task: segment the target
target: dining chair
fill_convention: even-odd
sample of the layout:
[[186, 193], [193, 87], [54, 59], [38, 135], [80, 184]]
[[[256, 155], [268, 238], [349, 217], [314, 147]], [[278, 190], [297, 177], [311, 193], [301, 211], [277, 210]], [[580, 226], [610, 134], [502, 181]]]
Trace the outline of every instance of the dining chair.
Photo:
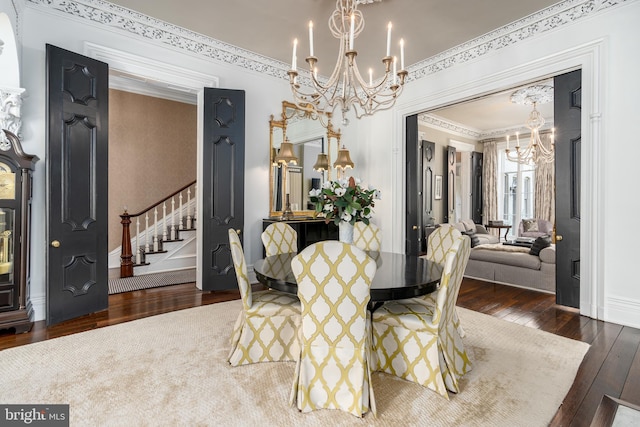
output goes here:
[[376, 225], [372, 223], [366, 224], [360, 221], [355, 223], [353, 234], [353, 244], [360, 249], [367, 251], [381, 251], [381, 246], [382, 234], [380, 228]]
[[457, 393], [460, 389], [459, 379], [472, 369], [471, 362], [464, 348], [462, 339], [453, 323], [453, 313], [464, 271], [469, 256], [470, 240], [467, 236], [461, 236], [456, 241], [446, 256], [439, 290], [437, 294], [435, 307], [409, 301], [390, 302], [377, 309], [372, 316], [373, 344], [376, 358], [376, 369], [405, 379], [434, 390], [448, 400], [447, 390]]
[[227, 360], [232, 366], [271, 361], [296, 361], [300, 353], [300, 349], [297, 338], [297, 332], [300, 322], [300, 303], [296, 296], [273, 290], [264, 291], [253, 293], [248, 277], [245, 259], [240, 239], [234, 229], [229, 229], [228, 233], [231, 253], [243, 306], [235, 324], [231, 339], [231, 349]]
[[268, 225], [261, 235], [261, 239], [265, 248], [266, 257], [283, 253], [298, 253], [297, 242], [297, 233], [295, 229], [285, 222], [275, 222]]
[[301, 304], [301, 324], [299, 335], [301, 350], [296, 369], [290, 400], [291, 405], [297, 404], [299, 411], [307, 412], [322, 408], [339, 409], [360, 417], [370, 409], [375, 416], [376, 410], [371, 378], [371, 325], [367, 307], [370, 297], [370, 286], [377, 269], [376, 264], [366, 253], [355, 246], [337, 241], [324, 241], [313, 244], [306, 248], [292, 260], [291, 267], [298, 283], [298, 294]]
[[[427, 240], [427, 253], [424, 257], [430, 261], [434, 262], [440, 265], [444, 265], [447, 253], [450, 251], [456, 240], [462, 236], [462, 233], [451, 224], [442, 224], [431, 233]], [[425, 303], [432, 307], [436, 305], [436, 300], [437, 290], [436, 292], [415, 298], [416, 302], [420, 302]], [[456, 309], [454, 309], [453, 320], [456, 327], [461, 337], [465, 337], [465, 332], [461, 325]]]

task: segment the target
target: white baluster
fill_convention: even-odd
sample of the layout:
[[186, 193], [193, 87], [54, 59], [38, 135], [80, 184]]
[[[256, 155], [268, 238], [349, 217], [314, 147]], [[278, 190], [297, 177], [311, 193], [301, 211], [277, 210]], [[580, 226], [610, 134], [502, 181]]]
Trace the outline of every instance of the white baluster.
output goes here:
[[[195, 207], [194, 205], [193, 218], [193, 223], [194, 223], [197, 221], [197, 203]], [[194, 191], [197, 195], [197, 185], [198, 184], [194, 185]], [[192, 225], [194, 225], [195, 228], [195, 224]]]
[[192, 218], [190, 214], [191, 198], [191, 188], [189, 188], [187, 194], [187, 229], [191, 229], [192, 227]]
[[168, 239], [167, 232], [167, 226], [166, 219], [167, 221], [166, 206], [166, 202], [164, 202], [163, 205], [163, 241], [169, 240]]
[[178, 217], [179, 221], [179, 229], [182, 230], [184, 229], [183, 218], [183, 197], [182, 192], [180, 192], [179, 197], [179, 213]]
[[153, 242], [154, 252], [159, 252], [159, 248], [158, 231], [157, 227], [158, 225], [158, 212], [157, 208], [158, 207], [154, 208], [154, 240]]
[[138, 216], [136, 219], [136, 253], [135, 264], [139, 265], [140, 263], [141, 265], [141, 249], [139, 245], [138, 246], [138, 241], [140, 233], [140, 221]]
[[171, 240], [177, 240], [175, 222], [175, 197], [172, 197], [171, 202]]
[[149, 252], [150, 251], [149, 238], [149, 230], [150, 232], [149, 225], [149, 216], [148, 211], [145, 215], [145, 252]]

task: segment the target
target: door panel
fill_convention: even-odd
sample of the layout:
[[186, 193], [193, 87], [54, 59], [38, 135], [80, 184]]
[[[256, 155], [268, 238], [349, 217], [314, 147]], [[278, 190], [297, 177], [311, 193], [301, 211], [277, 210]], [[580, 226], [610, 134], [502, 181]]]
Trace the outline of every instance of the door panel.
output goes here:
[[421, 143], [422, 158], [421, 171], [421, 180], [423, 184], [422, 213], [421, 246], [421, 253], [427, 253], [427, 231], [432, 229], [435, 223], [434, 212], [434, 199], [435, 153], [435, 143], [423, 140]]
[[202, 290], [217, 290], [238, 288], [228, 240], [228, 229], [233, 228], [240, 231], [240, 238], [243, 239], [244, 217], [244, 167], [245, 133], [245, 92], [236, 90], [205, 88], [204, 99], [204, 130], [203, 163], [204, 167], [202, 188], [203, 200], [200, 218], [203, 233]]
[[472, 180], [471, 185], [471, 200], [472, 202], [471, 211], [472, 218], [475, 224], [484, 224], [483, 217], [483, 190], [482, 180], [483, 172], [483, 153], [479, 152], [472, 152], [471, 155]]
[[577, 308], [580, 302], [580, 205], [581, 191], [580, 184], [581, 162], [581, 70], [554, 77], [554, 121], [556, 141], [555, 163], [556, 171], [556, 233], [557, 237], [556, 248], [556, 303]]
[[420, 225], [422, 222], [422, 195], [423, 190], [420, 175], [420, 163], [421, 156], [418, 138], [418, 116], [414, 115], [406, 118], [406, 162], [405, 167], [406, 173], [405, 177], [406, 185], [405, 206], [406, 210], [405, 227], [405, 252], [409, 255], [419, 255], [421, 246], [420, 241], [421, 232]]
[[46, 45], [48, 103], [47, 108], [48, 131], [47, 148], [48, 241], [47, 266], [47, 321], [48, 325], [106, 309], [108, 305], [108, 244], [107, 240], [108, 170], [108, 64], [50, 45]]
[[446, 174], [445, 181], [447, 186], [446, 191], [447, 196], [444, 204], [445, 210], [444, 222], [447, 223], [455, 220], [455, 191], [456, 169], [456, 148], [451, 146], [446, 147], [445, 160], [445, 167], [444, 169]]

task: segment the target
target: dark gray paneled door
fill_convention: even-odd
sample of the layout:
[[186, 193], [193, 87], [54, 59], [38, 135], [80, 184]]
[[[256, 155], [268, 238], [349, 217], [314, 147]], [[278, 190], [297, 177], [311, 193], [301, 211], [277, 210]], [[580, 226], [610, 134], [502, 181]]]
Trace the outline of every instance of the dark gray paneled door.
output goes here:
[[556, 142], [555, 147], [556, 201], [556, 302], [562, 305], [579, 308], [580, 302], [580, 223], [581, 213], [580, 209], [581, 191], [580, 181], [581, 167], [581, 69], [554, 77], [554, 121]]
[[406, 189], [405, 204], [406, 213], [405, 222], [405, 254], [419, 256], [421, 248], [421, 233], [420, 229], [422, 214], [422, 194], [423, 190], [420, 178], [420, 168], [421, 150], [418, 139], [418, 115], [413, 115], [406, 118], [406, 152], [405, 175], [405, 185]]
[[244, 225], [244, 163], [245, 141], [245, 92], [240, 90], [205, 88], [204, 96], [203, 169], [202, 192], [203, 196], [200, 220], [203, 232], [202, 286], [203, 290], [217, 290], [237, 288], [237, 283], [229, 246], [228, 229], [233, 228], [238, 231], [242, 240]]
[[456, 175], [456, 148], [452, 146], [447, 146], [445, 153], [445, 161], [444, 170], [446, 174], [445, 180], [446, 184], [446, 191], [445, 210], [444, 223], [453, 222], [455, 219], [455, 197]]
[[48, 219], [47, 230], [48, 247], [47, 256], [47, 324], [50, 325], [87, 314], [103, 310], [108, 307], [108, 225], [107, 221], [108, 195], [108, 64], [50, 45], [46, 45], [47, 85], [47, 204]]
[[483, 183], [482, 179], [483, 173], [483, 153], [479, 152], [471, 152], [471, 166], [472, 170], [471, 183], [471, 213], [474, 223], [479, 224], [484, 224], [483, 213]]

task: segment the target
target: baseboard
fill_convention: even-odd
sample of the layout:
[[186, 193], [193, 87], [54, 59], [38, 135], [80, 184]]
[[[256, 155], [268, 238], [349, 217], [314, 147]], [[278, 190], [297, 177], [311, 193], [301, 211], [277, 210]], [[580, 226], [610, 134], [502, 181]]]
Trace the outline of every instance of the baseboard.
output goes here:
[[640, 329], [640, 301], [628, 299], [629, 298], [620, 298], [615, 296], [605, 297], [604, 307], [602, 309], [604, 316], [602, 320], [614, 323], [628, 326]]

